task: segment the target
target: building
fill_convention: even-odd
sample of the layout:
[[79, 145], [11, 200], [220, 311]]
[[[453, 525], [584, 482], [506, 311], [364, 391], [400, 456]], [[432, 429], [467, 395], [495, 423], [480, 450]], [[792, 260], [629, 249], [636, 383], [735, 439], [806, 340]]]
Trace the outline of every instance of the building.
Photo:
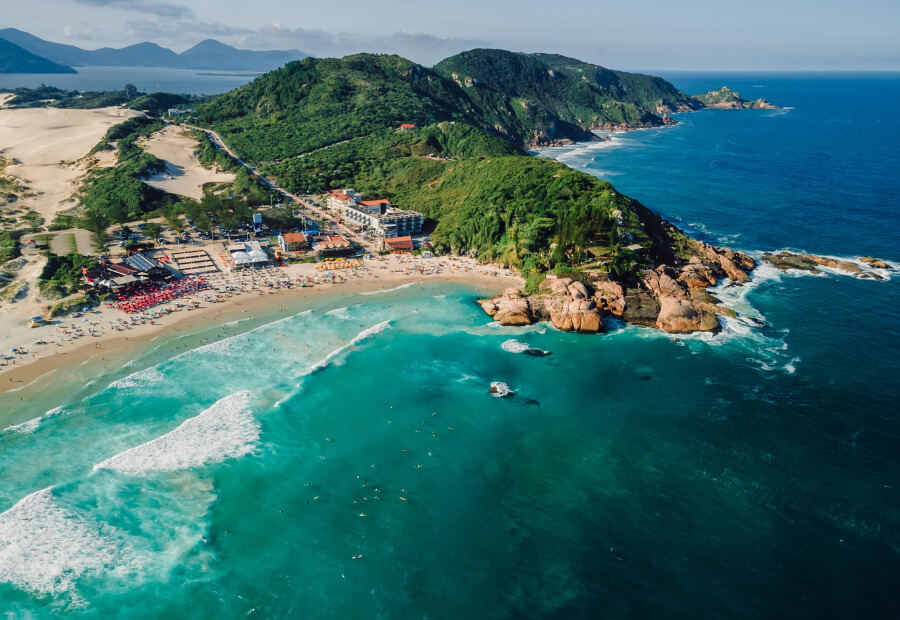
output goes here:
[[308, 246], [308, 242], [306, 236], [302, 233], [295, 232], [291, 233], [286, 233], [278, 237], [279, 243], [283, 251], [289, 251], [294, 252], [307, 250]]
[[411, 236], [401, 236], [403, 237], [384, 238], [381, 245], [383, 250], [387, 250], [392, 254], [412, 253], [414, 246]]
[[414, 124], [409, 123], [405, 123], [400, 125], [400, 129], [401, 131], [412, 130], [416, 129], [416, 125]]
[[352, 189], [348, 188], [347, 189], [337, 190], [332, 192], [327, 196], [326, 205], [328, 208], [340, 211], [345, 206], [358, 204], [361, 199], [361, 194]]
[[353, 245], [344, 236], [324, 236], [316, 241], [313, 245], [313, 249], [320, 255], [337, 255], [350, 253], [355, 251]]
[[369, 205], [357, 204], [346, 204], [342, 209], [343, 216], [348, 222], [375, 230], [380, 236], [388, 238], [421, 233], [425, 217], [420, 213], [413, 211], [399, 209], [391, 206], [389, 202], [384, 200], [368, 201]]

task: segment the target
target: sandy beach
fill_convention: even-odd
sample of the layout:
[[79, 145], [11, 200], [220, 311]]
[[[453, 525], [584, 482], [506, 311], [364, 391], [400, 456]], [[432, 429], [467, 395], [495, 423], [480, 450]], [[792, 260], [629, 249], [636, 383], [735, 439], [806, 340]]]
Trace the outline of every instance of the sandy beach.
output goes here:
[[6, 168], [6, 173], [17, 177], [27, 189], [16, 204], [17, 208], [30, 208], [40, 214], [48, 224], [57, 213], [75, 205], [71, 200], [79, 179], [96, 161], [81, 161], [102, 138], [109, 128], [131, 117], [141, 115], [137, 111], [119, 108], [106, 108], [86, 110], [47, 108], [0, 110], [0, 156], [19, 162]]
[[203, 197], [202, 185], [209, 182], [230, 183], [236, 178], [234, 174], [203, 167], [198, 159], [197, 141], [190, 137], [184, 129], [170, 124], [163, 130], [152, 135], [141, 144], [146, 151], [166, 162], [166, 172], [153, 176], [145, 181], [148, 185], [167, 192], [199, 200]]
[[[129, 314], [105, 304], [77, 316], [60, 317], [44, 327], [28, 328], [26, 312], [33, 310], [33, 305], [17, 304], [0, 307], [0, 320], [4, 325], [0, 346], [0, 352], [11, 359], [0, 365], [0, 393], [16, 392], [20, 398], [33, 390], [42, 390], [43, 379], [49, 379], [56, 371], [81, 364], [95, 357], [121, 359], [151, 341], [176, 331], [190, 333], [242, 318], [276, 312], [287, 304], [295, 307], [318, 296], [335, 295], [342, 298], [373, 291], [391, 289], [403, 284], [436, 281], [460, 282], [484, 289], [486, 296], [510, 286], [520, 286], [524, 283], [516, 274], [500, 267], [480, 264], [469, 258], [445, 257], [424, 259], [407, 256], [391, 256], [365, 261], [362, 268], [332, 272], [339, 278], [336, 283], [324, 283], [328, 278], [312, 264], [301, 264], [250, 271], [212, 275], [208, 278], [211, 288], [138, 314]], [[319, 283], [306, 286], [299, 285], [319, 279]], [[11, 353], [11, 349], [24, 350], [16, 354]]]

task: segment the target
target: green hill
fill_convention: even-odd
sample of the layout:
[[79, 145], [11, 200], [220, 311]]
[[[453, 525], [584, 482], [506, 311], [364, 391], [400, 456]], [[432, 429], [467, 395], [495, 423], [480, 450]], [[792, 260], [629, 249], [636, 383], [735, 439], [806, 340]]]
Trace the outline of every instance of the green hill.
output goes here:
[[[306, 59], [292, 63], [195, 109], [197, 123], [215, 129], [232, 149], [286, 189], [296, 193], [317, 193], [350, 185], [370, 197], [386, 197], [398, 205], [425, 213], [434, 243], [442, 249], [525, 266], [527, 272], [617, 256], [621, 245], [639, 243], [646, 249], [645, 260], [671, 253], [678, 241], [662, 232], [650, 213], [600, 180], [554, 161], [529, 156], [521, 147], [527, 143], [595, 138], [587, 128], [606, 123], [659, 124], [663, 121], [650, 110], [664, 103], [688, 107], [692, 100], [660, 78], [615, 72], [560, 56], [518, 54], [493, 50], [476, 50], [447, 59], [431, 70], [397, 56], [360, 54], [339, 59]], [[209, 144], [200, 158], [211, 162], [217, 155]], [[570, 78], [563, 69], [580, 77]]]
[[[434, 69], [439, 74], [454, 81], [479, 105], [486, 117], [502, 126], [511, 124], [510, 118], [520, 125], [518, 133], [528, 135], [530, 142], [544, 143], [565, 138], [581, 130], [619, 126], [644, 127], [660, 125], [663, 121], [654, 113], [663, 101], [677, 102], [693, 109], [700, 106], [690, 105], [691, 99], [660, 78], [616, 72], [559, 55], [513, 53], [503, 50], [477, 49], [456, 55], [438, 63]], [[562, 124], [573, 126], [573, 130], [557, 131]]]
[[74, 69], [51, 61], [31, 53], [20, 47], [4, 39], [0, 39], [0, 73], [50, 73], [54, 74], [67, 73], [77, 73]]

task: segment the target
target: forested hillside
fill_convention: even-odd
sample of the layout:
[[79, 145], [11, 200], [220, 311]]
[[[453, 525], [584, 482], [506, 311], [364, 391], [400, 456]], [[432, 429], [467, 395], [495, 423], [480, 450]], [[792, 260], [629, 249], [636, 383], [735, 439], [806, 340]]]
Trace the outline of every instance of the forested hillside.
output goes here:
[[[293, 193], [317, 193], [351, 185], [370, 197], [387, 197], [396, 205], [424, 212], [436, 247], [522, 266], [528, 272], [601, 261], [636, 269], [642, 260], [651, 261], [682, 243], [658, 224], [658, 219], [606, 183], [553, 161], [529, 156], [521, 147], [528, 143], [595, 138], [586, 128], [609, 123], [658, 124], [663, 121], [650, 110], [662, 105], [701, 105], [659, 78], [615, 72], [560, 56], [520, 54], [495, 50], [475, 50], [449, 58], [431, 70], [399, 57], [360, 54], [340, 59], [305, 59], [265, 75], [243, 87], [196, 108], [197, 123], [215, 129], [234, 151]], [[623, 248], [636, 243], [644, 247], [640, 257]]]

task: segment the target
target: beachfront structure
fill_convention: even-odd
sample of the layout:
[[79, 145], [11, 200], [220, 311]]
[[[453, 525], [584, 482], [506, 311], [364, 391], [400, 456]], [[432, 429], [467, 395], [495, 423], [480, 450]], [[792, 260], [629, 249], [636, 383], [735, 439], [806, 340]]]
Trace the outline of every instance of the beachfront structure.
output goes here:
[[337, 190], [330, 193], [325, 201], [328, 208], [340, 211], [345, 206], [350, 204], [355, 205], [359, 203], [362, 195], [351, 188], [346, 188], [348, 189]]
[[292, 233], [286, 233], [278, 237], [279, 244], [284, 252], [289, 251], [294, 252], [307, 250], [308, 242], [306, 236], [302, 233], [294, 232]]
[[392, 254], [412, 253], [414, 246], [411, 236], [403, 236], [401, 237], [385, 238], [382, 240], [381, 249], [388, 251]]
[[345, 254], [356, 251], [353, 245], [344, 236], [324, 236], [314, 242], [312, 248], [320, 255], [334, 255]]
[[263, 266], [269, 263], [269, 257], [261, 247], [260, 243], [255, 240], [250, 242], [238, 243], [228, 246], [228, 250], [230, 254], [233, 267], [238, 268], [252, 266]]
[[420, 213], [413, 211], [400, 209], [393, 207], [386, 201], [368, 201], [371, 205], [345, 205], [343, 209], [343, 216], [348, 222], [373, 229], [379, 235], [386, 238], [417, 234], [421, 234], [424, 221], [424, 216]]

